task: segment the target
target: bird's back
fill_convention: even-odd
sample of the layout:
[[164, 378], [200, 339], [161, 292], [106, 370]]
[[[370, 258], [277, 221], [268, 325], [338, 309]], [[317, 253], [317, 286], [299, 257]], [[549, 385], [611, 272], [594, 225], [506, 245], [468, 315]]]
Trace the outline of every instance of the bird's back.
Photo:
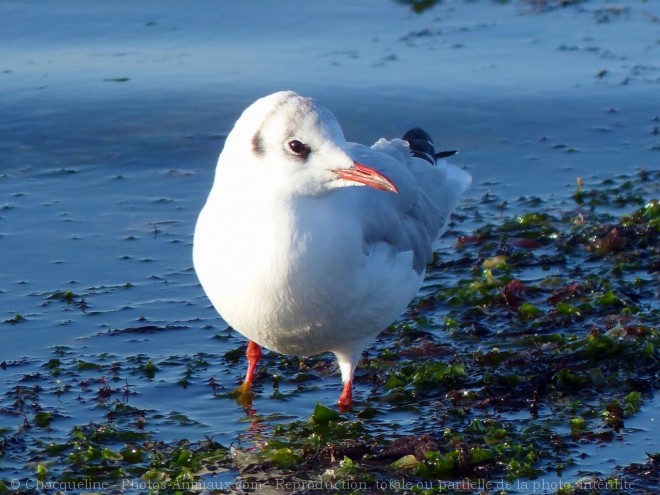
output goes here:
[[[395, 195], [368, 190], [363, 188], [339, 191], [355, 197], [356, 209], [362, 209], [366, 214], [361, 215], [366, 244], [388, 243], [394, 251], [414, 251], [414, 269], [420, 274], [432, 257], [432, 243], [442, 234], [452, 211], [471, 182], [470, 175], [440, 159], [434, 164], [413, 155], [407, 142], [400, 139], [389, 141], [381, 139], [370, 148], [362, 145], [351, 143], [351, 152], [356, 159], [371, 166], [392, 179], [397, 186], [399, 193]], [[375, 215], [365, 212], [379, 212]]]

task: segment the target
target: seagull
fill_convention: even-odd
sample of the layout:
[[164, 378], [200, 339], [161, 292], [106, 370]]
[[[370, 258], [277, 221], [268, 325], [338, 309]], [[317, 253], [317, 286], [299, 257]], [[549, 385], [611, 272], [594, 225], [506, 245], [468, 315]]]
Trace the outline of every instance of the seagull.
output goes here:
[[326, 352], [335, 353], [344, 386], [338, 401], [339, 410], [351, 409], [353, 403], [352, 386], [354, 371], [364, 349], [404, 311], [423, 283], [426, 264], [432, 260], [433, 243], [444, 230], [451, 212], [472, 180], [469, 174], [443, 160], [454, 151], [436, 153], [430, 136], [420, 128], [411, 129], [400, 139], [380, 140], [370, 147], [346, 141], [335, 115], [314, 100], [290, 91], [280, 91], [257, 100], [244, 111], [228, 136], [217, 163], [213, 185], [194, 229], [193, 263], [202, 287], [224, 321], [249, 340], [246, 353], [249, 368], [238, 393], [250, 394], [262, 347], [283, 354], [305, 356]]

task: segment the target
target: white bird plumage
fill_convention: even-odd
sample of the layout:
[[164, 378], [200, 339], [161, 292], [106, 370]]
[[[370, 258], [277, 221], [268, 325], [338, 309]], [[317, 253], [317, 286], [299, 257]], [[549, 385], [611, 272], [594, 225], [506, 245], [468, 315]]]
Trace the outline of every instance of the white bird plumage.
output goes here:
[[[350, 406], [353, 372], [361, 354], [371, 341], [403, 312], [422, 284], [425, 266], [432, 256], [432, 244], [444, 229], [447, 219], [471, 180], [470, 175], [440, 160], [436, 166], [412, 155], [406, 140], [380, 140], [371, 147], [346, 142], [336, 117], [313, 100], [286, 90], [261, 98], [245, 110], [230, 133], [218, 161], [214, 183], [195, 229], [193, 255], [195, 268], [206, 294], [226, 322], [254, 343], [280, 353], [306, 356], [327, 351], [336, 354], [344, 384], [340, 406]], [[250, 388], [259, 348], [253, 345], [247, 350], [251, 367], [243, 387]]]

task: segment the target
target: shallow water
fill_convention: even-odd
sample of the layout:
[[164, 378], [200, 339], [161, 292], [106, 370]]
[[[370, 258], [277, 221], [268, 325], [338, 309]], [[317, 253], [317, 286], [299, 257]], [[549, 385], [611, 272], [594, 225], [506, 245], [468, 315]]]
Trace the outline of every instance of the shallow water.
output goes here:
[[[164, 441], [208, 435], [226, 445], [245, 437], [245, 414], [225, 393], [241, 381], [244, 364], [222, 356], [244, 343], [219, 319], [203, 293], [192, 268], [191, 247], [194, 222], [209, 189], [217, 156], [239, 112], [257, 97], [286, 87], [317, 98], [337, 115], [349, 140], [364, 142], [401, 135], [409, 126], [423, 125], [442, 148], [462, 150], [452, 161], [470, 171], [475, 183], [468, 196], [479, 197], [489, 190], [510, 201], [520, 195], [564, 198], [579, 176], [591, 179], [658, 166], [660, 104], [660, 24], [652, 17], [654, 5], [628, 1], [611, 4], [597, 1], [541, 11], [527, 3], [445, 2], [419, 16], [400, 3], [371, 0], [354, 5], [287, 1], [274, 3], [196, 2], [192, 8], [179, 2], [90, 4], [86, 2], [1, 2], [0, 109], [0, 357], [9, 367], [0, 373], [3, 408], [12, 398], [10, 390], [44, 372], [43, 363], [59, 356], [64, 368], [74, 369], [78, 360], [118, 362], [131, 374], [129, 404], [153, 412], [157, 438]], [[258, 390], [257, 413], [272, 420], [276, 412], [290, 418], [308, 415], [316, 402], [333, 403], [339, 390], [338, 374], [328, 357], [328, 367], [310, 382], [280, 385], [287, 401], [276, 400], [270, 382]], [[103, 413], [91, 406], [72, 409], [56, 399], [57, 380], [48, 376], [44, 402], [63, 415], [48, 433], [51, 438], [66, 435], [73, 425], [101, 419]], [[642, 450], [617, 449], [607, 454], [621, 464], [643, 460]], [[657, 434], [648, 433], [658, 406], [639, 425], [653, 438], [643, 448], [659, 450]], [[3, 458], [3, 469], [22, 476], [22, 459]], [[150, 357], [160, 368], [153, 380], [138, 370]], [[0, 413], [0, 427], [16, 428], [23, 419]], [[400, 412], [400, 423], [415, 422], [415, 413]], [[191, 377], [186, 389], [177, 383], [188, 371]], [[101, 378], [96, 370], [84, 371], [91, 381]], [[212, 376], [219, 382], [219, 392], [208, 386]], [[76, 296], [69, 302], [59, 296], [68, 291]], [[25, 320], [9, 324], [18, 314]]]

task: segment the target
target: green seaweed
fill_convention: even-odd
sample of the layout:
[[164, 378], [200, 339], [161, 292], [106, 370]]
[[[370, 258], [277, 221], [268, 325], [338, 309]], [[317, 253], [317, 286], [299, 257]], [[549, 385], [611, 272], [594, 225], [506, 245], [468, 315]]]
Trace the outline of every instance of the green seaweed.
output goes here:
[[[226, 408], [232, 387], [217, 365], [243, 368], [244, 348], [238, 346], [220, 357], [202, 353], [164, 357], [134, 354], [121, 358], [107, 354], [85, 355], [76, 348], [55, 346], [52, 356], [24, 371], [25, 361], [3, 362], [3, 369], [15, 369], [15, 385], [4, 394], [3, 413], [17, 419], [17, 427], [0, 429], [3, 462], [18, 457], [31, 477], [46, 482], [103, 482], [118, 492], [126, 482], [137, 493], [141, 482], [158, 494], [199, 493], [219, 471], [243, 484], [255, 492], [288, 484], [300, 494], [337, 493], [427, 493], [478, 493], [490, 490], [529, 492], [547, 474], [560, 476], [580, 465], [583, 445], [614, 443], [631, 435], [626, 423], [647, 411], [660, 386], [660, 316], [655, 279], [659, 266], [659, 201], [650, 199], [660, 175], [650, 171], [643, 176], [619, 177], [591, 184], [581, 181], [576, 197], [560, 210], [537, 198], [521, 198], [514, 204], [520, 211], [508, 214], [513, 207], [491, 193], [466, 205], [455, 217], [457, 244], [437, 253], [427, 270], [428, 284], [403, 317], [387, 329], [365, 355], [357, 370], [354, 410], [339, 412], [334, 405], [317, 404], [309, 410], [284, 413], [258, 414], [262, 401], [273, 401], [289, 412], [287, 400], [328, 383], [336, 384], [336, 371], [329, 356], [302, 358], [265, 353], [253, 393], [253, 406], [245, 408], [246, 431], [229, 448], [207, 438], [160, 441], [157, 430], [166, 424], [191, 433], [199, 423], [183, 404], [174, 411], [155, 411], [135, 406], [132, 398], [156, 383], [182, 394], [205, 394]], [[651, 452], [647, 463], [620, 468], [606, 478], [588, 478], [612, 489], [626, 490], [629, 482], [652, 485], [647, 473], [657, 468], [658, 458]], [[87, 408], [96, 419], [66, 430], [62, 404]], [[85, 299], [71, 291], [55, 291], [45, 300], [81, 304]], [[586, 479], [562, 484], [557, 493], [590, 493]], [[153, 324], [126, 330], [141, 335], [165, 328]], [[231, 491], [225, 484], [210, 494]], [[10, 480], [2, 478], [0, 484], [8, 490]], [[228, 341], [227, 332], [215, 336]]]

